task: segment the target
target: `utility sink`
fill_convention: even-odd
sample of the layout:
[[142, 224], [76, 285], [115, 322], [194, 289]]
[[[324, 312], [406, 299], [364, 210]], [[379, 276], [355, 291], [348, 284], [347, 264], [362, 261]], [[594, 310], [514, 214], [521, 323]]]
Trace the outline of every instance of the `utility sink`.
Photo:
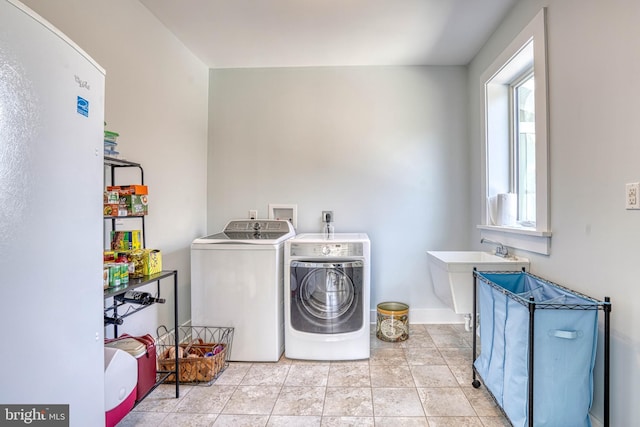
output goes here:
[[490, 252], [476, 251], [427, 251], [428, 262], [435, 293], [437, 297], [456, 313], [468, 315], [473, 312], [473, 269], [475, 268], [479, 271], [520, 271], [524, 268], [529, 270], [529, 259], [515, 256], [501, 257]]

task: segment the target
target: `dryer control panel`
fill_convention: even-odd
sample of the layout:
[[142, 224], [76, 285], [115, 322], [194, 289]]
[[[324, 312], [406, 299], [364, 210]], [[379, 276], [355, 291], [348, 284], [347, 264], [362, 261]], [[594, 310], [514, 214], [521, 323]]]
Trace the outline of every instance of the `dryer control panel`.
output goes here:
[[290, 255], [300, 257], [355, 257], [363, 256], [363, 244], [359, 242], [341, 242], [297, 243], [292, 242], [291, 245]]

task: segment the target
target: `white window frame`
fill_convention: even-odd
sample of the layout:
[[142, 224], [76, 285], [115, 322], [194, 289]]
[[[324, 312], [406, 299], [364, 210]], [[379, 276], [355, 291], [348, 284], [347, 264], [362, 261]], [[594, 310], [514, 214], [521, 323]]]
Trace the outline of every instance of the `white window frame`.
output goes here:
[[[481, 76], [482, 104], [482, 148], [481, 187], [482, 191], [481, 204], [481, 223], [478, 228], [482, 237], [499, 241], [506, 246], [549, 255], [551, 234], [549, 192], [549, 156], [547, 60], [546, 49], [546, 9], [543, 8], [486, 70]], [[509, 84], [519, 75], [533, 66], [534, 72], [535, 86], [536, 180], [536, 223], [534, 227], [492, 225], [490, 218], [488, 201], [489, 197], [498, 193], [507, 193], [510, 189], [510, 167]]]

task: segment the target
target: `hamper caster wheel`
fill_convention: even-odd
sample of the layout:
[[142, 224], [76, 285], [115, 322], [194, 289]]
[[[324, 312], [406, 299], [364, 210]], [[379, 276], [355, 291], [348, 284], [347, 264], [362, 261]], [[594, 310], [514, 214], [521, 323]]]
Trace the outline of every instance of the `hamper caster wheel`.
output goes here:
[[473, 380], [472, 385], [473, 387], [477, 389], [478, 388], [482, 385], [481, 384], [479, 380]]

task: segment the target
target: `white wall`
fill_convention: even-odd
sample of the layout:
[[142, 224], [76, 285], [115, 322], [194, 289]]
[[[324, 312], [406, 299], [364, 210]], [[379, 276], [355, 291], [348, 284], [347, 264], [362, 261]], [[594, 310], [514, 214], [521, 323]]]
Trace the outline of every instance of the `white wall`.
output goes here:
[[[106, 69], [106, 94], [105, 117], [107, 129], [119, 132], [118, 148], [124, 158], [142, 163], [150, 195], [149, 214], [146, 219], [147, 247], [162, 249], [164, 269], [177, 269], [179, 279], [179, 318], [182, 323], [190, 318], [190, 241], [206, 232], [206, 165], [208, 68], [194, 56], [139, 2], [122, 0], [104, 2], [77, 0], [25, 0], [26, 4], [48, 20], [68, 36]], [[173, 291], [171, 282], [167, 281], [161, 288], [169, 303], [146, 310], [127, 320], [122, 330], [133, 334], [156, 333], [157, 324], [173, 325]], [[133, 174], [130, 183], [137, 183], [137, 174]], [[139, 222], [131, 222], [131, 228], [139, 228]]]
[[433, 295], [426, 264], [426, 250], [468, 247], [469, 202], [466, 142], [466, 67], [329, 67], [322, 68], [245, 69], [215, 70], [210, 71], [208, 206], [208, 232], [219, 231], [230, 218], [246, 218], [249, 209], [258, 209], [260, 217], [268, 217], [268, 203], [298, 204], [298, 232], [319, 232], [321, 228], [321, 210], [334, 210], [336, 232], [367, 232], [372, 242], [372, 309], [385, 299], [410, 302], [412, 322], [436, 321], [451, 318], [451, 314]]
[[[640, 388], [640, 333], [637, 303], [637, 282], [640, 275], [640, 212], [624, 210], [624, 183], [640, 181], [640, 144], [635, 140], [640, 132], [637, 101], [640, 96], [640, 51], [636, 48], [640, 35], [640, 3], [633, 0], [565, 0], [520, 2], [469, 66], [469, 118], [471, 165], [470, 183], [473, 206], [470, 228], [474, 236], [479, 236], [474, 226], [480, 222], [480, 109], [480, 74], [509, 42], [544, 5], [548, 7], [548, 48], [550, 127], [551, 225], [553, 234], [550, 257], [522, 252], [531, 259], [531, 272], [599, 299], [609, 295], [612, 301], [611, 426], [622, 427], [636, 425], [640, 416]], [[602, 357], [596, 367], [596, 394], [592, 413], [598, 418], [602, 418]], [[601, 357], [602, 332], [599, 337]]]

